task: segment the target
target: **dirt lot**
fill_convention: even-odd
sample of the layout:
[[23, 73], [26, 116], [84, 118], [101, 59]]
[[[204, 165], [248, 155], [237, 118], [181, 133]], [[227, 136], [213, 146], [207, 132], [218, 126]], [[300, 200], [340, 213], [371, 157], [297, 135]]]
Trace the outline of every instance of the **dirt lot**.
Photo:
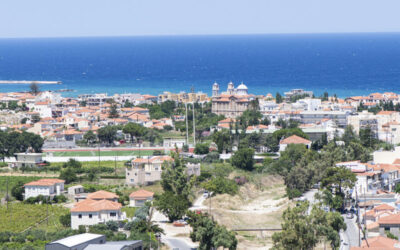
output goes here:
[[[280, 224], [282, 212], [287, 208], [290, 203], [288, 199], [284, 197], [285, 193], [285, 188], [282, 178], [270, 176], [261, 177], [261, 185], [256, 185], [252, 183], [248, 183], [242, 186], [238, 195], [232, 196], [224, 194], [212, 198], [211, 203], [213, 217], [221, 224], [225, 225], [230, 229], [245, 229], [268, 228], [280, 228]], [[272, 245], [272, 241], [271, 237], [274, 232], [246, 232], [240, 231], [236, 233], [239, 242], [238, 249], [269, 249]], [[203, 205], [209, 206], [209, 198]]]

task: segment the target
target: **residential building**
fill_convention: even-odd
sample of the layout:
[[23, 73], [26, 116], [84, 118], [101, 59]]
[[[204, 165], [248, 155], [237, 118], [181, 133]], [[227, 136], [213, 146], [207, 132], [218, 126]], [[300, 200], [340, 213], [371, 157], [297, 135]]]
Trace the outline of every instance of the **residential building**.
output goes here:
[[16, 167], [34, 167], [38, 166], [43, 163], [42, 157], [42, 153], [17, 153], [16, 156]]
[[392, 151], [377, 151], [373, 152], [373, 162], [376, 164], [392, 164], [398, 159], [400, 159], [400, 147], [398, 146]]
[[207, 102], [208, 98], [207, 94], [201, 92], [195, 93], [190, 93], [182, 92], [178, 93], [164, 92], [164, 93], [159, 95], [158, 98], [158, 103], [161, 103], [169, 100], [172, 101], [179, 103], [193, 103], [197, 102], [202, 103]]
[[201, 167], [200, 163], [194, 164], [196, 163], [192, 163], [188, 162], [190, 163], [186, 163], [186, 174], [189, 176], [195, 175], [196, 176], [200, 176], [201, 172]]
[[65, 181], [64, 180], [56, 179], [39, 179], [41, 180], [34, 181], [27, 183], [24, 185], [25, 191], [24, 198], [25, 200], [31, 197], [36, 197], [40, 195], [44, 196], [48, 196], [51, 197], [55, 195], [60, 195], [63, 190], [64, 192], [64, 185]]
[[140, 207], [144, 205], [146, 201], [152, 201], [153, 199], [154, 193], [143, 189], [136, 191], [131, 193], [129, 196], [130, 201], [129, 206], [132, 207]]
[[289, 91], [284, 93], [285, 97], [286, 100], [290, 100], [292, 97], [297, 96], [307, 96], [311, 97], [313, 96], [313, 92], [311, 91], [306, 91], [302, 89], [293, 89]]
[[131, 162], [132, 166], [131, 168], [126, 168], [126, 183], [129, 185], [147, 185], [155, 182], [161, 180], [162, 166], [165, 162], [173, 163], [173, 158], [169, 156], [152, 156], [154, 157], [140, 158], [136, 158]]
[[351, 247], [350, 250], [364, 250], [368, 249], [375, 250], [399, 250], [400, 248], [400, 243], [398, 240], [392, 239], [382, 236], [378, 236], [376, 237], [369, 238], [363, 240], [360, 247]]
[[334, 121], [339, 127], [345, 127], [347, 124], [347, 118], [349, 115], [348, 113], [340, 111], [323, 111], [317, 110], [319, 111], [301, 111], [299, 115], [301, 123], [307, 124], [320, 122], [325, 119], [330, 119]]
[[88, 226], [97, 224], [101, 223], [105, 223], [109, 221], [120, 221], [126, 219], [126, 214], [121, 211], [122, 206], [120, 203], [106, 199], [95, 200], [88, 198], [75, 204], [73, 208], [71, 208], [71, 229], [78, 229], [80, 225]]
[[279, 144], [279, 151], [284, 151], [289, 144], [301, 144], [305, 145], [308, 149], [311, 148], [311, 141], [303, 138], [296, 135], [293, 135], [291, 136], [281, 140]]
[[186, 139], [184, 138], [164, 138], [163, 141], [163, 146], [165, 149], [169, 149], [177, 147], [177, 148], [181, 149], [186, 143]]
[[388, 231], [397, 237], [400, 237], [400, 214], [392, 214], [394, 215], [389, 215], [381, 218], [378, 220], [379, 228], [379, 232], [381, 236], [387, 235], [386, 234], [387, 230]]
[[89, 193], [87, 196], [88, 199], [97, 200], [107, 200], [117, 202], [119, 198], [119, 196], [111, 192], [106, 191], [102, 190], [97, 191], [92, 193]]

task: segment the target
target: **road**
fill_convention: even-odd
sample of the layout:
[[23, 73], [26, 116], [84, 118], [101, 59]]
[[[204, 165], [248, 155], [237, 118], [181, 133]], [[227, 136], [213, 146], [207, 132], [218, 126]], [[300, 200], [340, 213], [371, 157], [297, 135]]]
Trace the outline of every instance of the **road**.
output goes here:
[[186, 243], [185, 241], [178, 238], [169, 237], [167, 238], [162, 238], [162, 242], [170, 247], [171, 249], [176, 250], [187, 250], [196, 249]]
[[[345, 214], [344, 216], [343, 214], [344, 222], [346, 223], [347, 227], [346, 231], [341, 231], [340, 234], [339, 232], [341, 241], [340, 250], [348, 250], [351, 248], [349, 247], [354, 247], [359, 246], [359, 231], [355, 222], [355, 217], [352, 219], [347, 219]], [[316, 203], [317, 201], [314, 196], [319, 191], [316, 189], [312, 189], [304, 193], [302, 197], [309, 201], [310, 203], [310, 207], [308, 213], [309, 211], [310, 214], [312, 205]]]
[[343, 236], [343, 242], [348, 244], [348, 248], [342, 248], [344, 249], [348, 249], [351, 247], [358, 247], [359, 245], [359, 231], [357, 226], [355, 222], [357, 220], [356, 219], [355, 215], [353, 219], [348, 219], [343, 215], [347, 228], [345, 232], [341, 234]]

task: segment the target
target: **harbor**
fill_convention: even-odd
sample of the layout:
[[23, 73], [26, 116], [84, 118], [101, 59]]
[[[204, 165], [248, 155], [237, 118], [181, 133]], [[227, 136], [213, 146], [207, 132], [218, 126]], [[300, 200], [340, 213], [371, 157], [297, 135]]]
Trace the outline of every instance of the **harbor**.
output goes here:
[[59, 85], [63, 83], [60, 81], [37, 81], [19, 80], [0, 80], [0, 84], [31, 84], [35, 83], [33, 84], [51, 85], [55, 84]]

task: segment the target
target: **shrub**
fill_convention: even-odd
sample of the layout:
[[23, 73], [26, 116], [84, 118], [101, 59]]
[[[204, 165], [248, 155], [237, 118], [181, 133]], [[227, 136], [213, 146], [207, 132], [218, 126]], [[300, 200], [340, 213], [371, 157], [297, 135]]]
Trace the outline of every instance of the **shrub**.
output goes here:
[[222, 177], [217, 177], [210, 180], [202, 185], [205, 189], [214, 193], [215, 194], [224, 194], [224, 193], [228, 194], [233, 195], [237, 194], [238, 190], [238, 186], [235, 181]]
[[61, 215], [59, 218], [60, 223], [65, 227], [70, 227], [71, 225], [71, 215], [70, 213], [66, 213], [68, 214]]
[[197, 143], [195, 147], [194, 152], [196, 154], [205, 155], [203, 154], [208, 154], [209, 152], [209, 145], [205, 143]]

